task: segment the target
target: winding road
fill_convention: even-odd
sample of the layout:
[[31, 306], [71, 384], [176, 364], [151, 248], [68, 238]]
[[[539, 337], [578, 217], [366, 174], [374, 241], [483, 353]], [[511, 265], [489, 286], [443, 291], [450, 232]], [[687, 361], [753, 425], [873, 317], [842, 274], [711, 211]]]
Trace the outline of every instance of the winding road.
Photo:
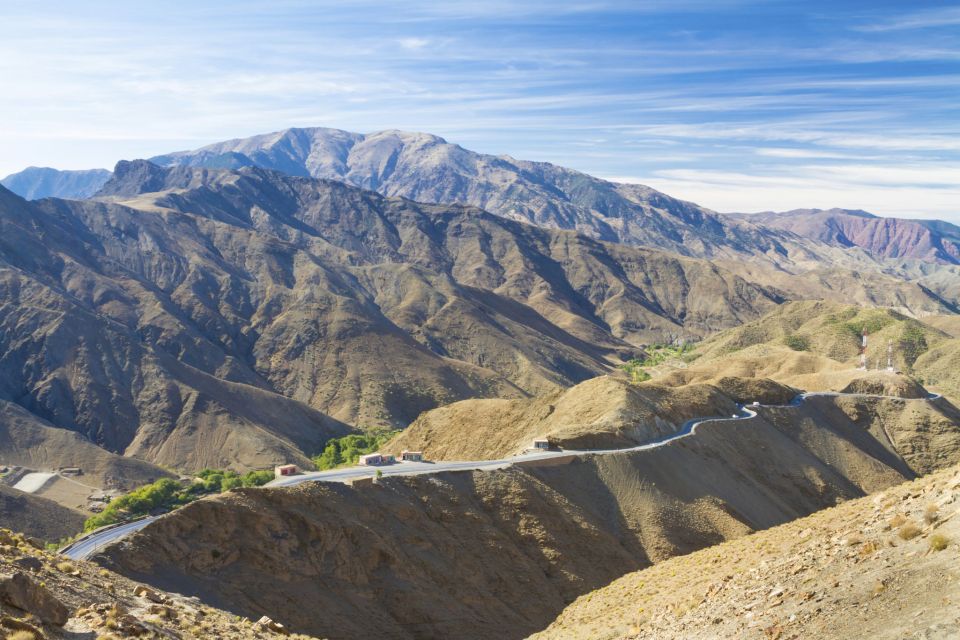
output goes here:
[[[309, 473], [277, 479], [267, 484], [266, 488], [294, 486], [306, 482], [345, 482], [374, 477], [379, 470], [383, 477], [394, 476], [407, 476], [463, 470], [492, 470], [505, 468], [511, 465], [569, 456], [605, 455], [654, 449], [694, 435], [699, 426], [707, 423], [746, 420], [757, 416], [756, 408], [765, 407], [772, 408], [797, 407], [810, 397], [856, 397], [889, 399], [933, 401], [940, 398], [941, 394], [930, 394], [924, 398], [903, 398], [899, 396], [832, 392], [808, 392], [797, 395], [788, 405], [761, 405], [741, 406], [738, 414], [728, 417], [716, 417], [694, 418], [684, 423], [678, 431], [663, 438], [633, 447], [613, 449], [585, 450], [561, 450], [527, 453], [496, 460], [470, 461], [403, 462], [392, 465], [379, 467], [356, 466], [348, 468]], [[149, 516], [133, 522], [107, 527], [87, 534], [60, 550], [61, 554], [75, 560], [86, 559], [100, 549], [145, 527], [159, 516]]]

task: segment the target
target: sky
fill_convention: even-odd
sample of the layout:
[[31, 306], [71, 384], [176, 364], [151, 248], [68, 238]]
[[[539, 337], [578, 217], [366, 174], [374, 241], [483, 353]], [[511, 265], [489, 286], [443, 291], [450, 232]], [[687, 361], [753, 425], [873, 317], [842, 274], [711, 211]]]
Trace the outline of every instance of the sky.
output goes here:
[[32, 165], [68, 169], [112, 167], [113, 163], [296, 126], [325, 126], [361, 132], [395, 129], [431, 132], [475, 151], [557, 163], [604, 178], [645, 184], [719, 211], [753, 211], [835, 206], [891, 215], [960, 221], [960, 2], [675, 0], [669, 2], [577, 0], [403, 2], [270, 0], [136, 2], [0, 0], [0, 177]]

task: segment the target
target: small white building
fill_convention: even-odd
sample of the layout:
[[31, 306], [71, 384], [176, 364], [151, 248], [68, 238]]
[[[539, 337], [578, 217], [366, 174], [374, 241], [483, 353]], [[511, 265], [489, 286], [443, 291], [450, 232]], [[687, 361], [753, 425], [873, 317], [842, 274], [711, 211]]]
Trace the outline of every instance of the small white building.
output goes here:
[[407, 450], [401, 452], [401, 456], [400, 457], [402, 461], [420, 462], [423, 461], [423, 453], [419, 451], [405, 451]]
[[553, 446], [550, 440], [546, 438], [537, 438], [532, 441], [532, 448], [536, 450], [549, 450], [553, 448]]
[[361, 455], [359, 459], [358, 464], [364, 466], [378, 466], [384, 463], [382, 454], [378, 453], [369, 454]]

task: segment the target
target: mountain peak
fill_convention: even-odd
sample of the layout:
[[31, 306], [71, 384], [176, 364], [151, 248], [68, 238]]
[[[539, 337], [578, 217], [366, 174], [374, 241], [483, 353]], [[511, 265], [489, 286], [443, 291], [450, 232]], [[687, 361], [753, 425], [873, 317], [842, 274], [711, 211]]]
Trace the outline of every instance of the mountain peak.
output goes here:
[[167, 170], [147, 160], [138, 159], [130, 161], [122, 160], [116, 164], [112, 177], [100, 190], [96, 195], [100, 196], [131, 196], [143, 193], [160, 191], [164, 190]]

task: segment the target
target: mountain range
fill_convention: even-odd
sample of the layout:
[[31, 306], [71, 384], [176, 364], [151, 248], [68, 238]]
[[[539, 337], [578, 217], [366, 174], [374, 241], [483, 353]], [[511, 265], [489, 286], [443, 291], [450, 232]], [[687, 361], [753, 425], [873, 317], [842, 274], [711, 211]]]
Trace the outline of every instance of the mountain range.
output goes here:
[[[307, 467], [328, 438], [358, 430], [405, 427], [424, 411], [466, 398], [523, 398], [555, 391], [609, 372], [653, 343], [698, 339], [757, 318], [785, 300], [821, 298], [892, 307], [911, 316], [955, 311], [960, 290], [947, 265], [932, 261], [931, 254], [895, 251], [881, 261], [877, 247], [851, 247], [835, 237], [805, 237], [797, 230], [761, 224], [721, 215], [641, 186], [612, 183], [561, 167], [473, 153], [435, 136], [391, 131], [363, 135], [328, 129], [293, 129], [117, 165], [93, 198], [27, 200], [0, 190], [0, 318], [3, 371], [0, 398], [29, 412], [40, 425], [68, 428], [107, 450], [186, 471], [212, 465], [256, 469], [286, 459]], [[24, 173], [10, 182], [38, 196], [43, 190]], [[72, 184], [90, 188], [102, 173], [74, 174]], [[43, 173], [45, 184], [59, 184], [65, 196], [72, 181]], [[939, 277], [939, 290], [920, 280]]]
[[[781, 262], [802, 264], [818, 255], [815, 246], [798, 242], [798, 236], [844, 247], [861, 247], [881, 257], [932, 259], [956, 264], [959, 229], [950, 223], [879, 218], [863, 211], [800, 209], [779, 213], [720, 215], [696, 204], [679, 200], [642, 185], [615, 183], [551, 164], [477, 153], [430, 134], [392, 130], [362, 134], [327, 128], [292, 128], [272, 133], [221, 142], [190, 151], [175, 152], [151, 158], [153, 164], [233, 169], [256, 166], [296, 176], [338, 180], [386, 195], [433, 203], [466, 203], [498, 215], [550, 228], [571, 229], [602, 240], [662, 248], [683, 255], [712, 258], [732, 257], [741, 254], [764, 254]], [[4, 179], [1, 184], [29, 200], [45, 197], [84, 198], [93, 195], [109, 178], [107, 170], [59, 171], [32, 167]], [[927, 233], [929, 248], [907, 250], [911, 235]], [[886, 227], [889, 233], [865, 233], [862, 228]], [[861, 229], [850, 228], [859, 219]]]
[[642, 248], [601, 242], [582, 235], [521, 224], [468, 206], [419, 204], [331, 181], [302, 178], [253, 167], [236, 170], [160, 166], [138, 161], [120, 163], [96, 199], [26, 201], [7, 191], [0, 192], [2, 369], [0, 398], [16, 403], [44, 422], [76, 431], [107, 450], [186, 470], [210, 466], [260, 467], [285, 458], [305, 466], [328, 438], [361, 428], [405, 426], [424, 410], [468, 397], [520, 397], [561, 388], [608, 371], [650, 342], [699, 337], [759, 316], [782, 301], [777, 294], [704, 261]]

